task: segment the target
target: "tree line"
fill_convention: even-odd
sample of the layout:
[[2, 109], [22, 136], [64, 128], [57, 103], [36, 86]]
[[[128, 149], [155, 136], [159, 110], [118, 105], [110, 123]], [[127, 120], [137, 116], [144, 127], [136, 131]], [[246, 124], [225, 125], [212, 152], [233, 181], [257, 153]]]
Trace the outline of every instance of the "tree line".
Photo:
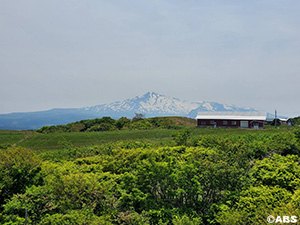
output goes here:
[[119, 118], [121, 119], [115, 120], [110, 117], [106, 117], [86, 120], [76, 121], [78, 122], [71, 123], [64, 125], [49, 126], [45, 126], [35, 131], [41, 133], [51, 133], [74, 132], [85, 132], [108, 131], [118, 130], [135, 129], [140, 130], [153, 129], [155, 128], [176, 129], [180, 127], [173, 122], [173, 121], [167, 118], [163, 117], [147, 118], [148, 119], [143, 118], [142, 114], [138, 114], [131, 119], [124, 117]]

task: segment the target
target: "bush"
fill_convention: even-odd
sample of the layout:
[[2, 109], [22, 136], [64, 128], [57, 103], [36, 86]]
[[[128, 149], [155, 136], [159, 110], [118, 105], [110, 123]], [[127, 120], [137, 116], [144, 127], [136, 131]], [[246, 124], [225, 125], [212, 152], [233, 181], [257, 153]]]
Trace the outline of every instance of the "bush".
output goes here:
[[45, 187], [38, 186], [32, 186], [23, 194], [17, 194], [12, 197], [4, 206], [4, 211], [3, 209], [4, 217], [4, 221], [8, 221], [15, 222], [20, 218], [24, 218], [25, 210], [26, 208], [28, 211], [28, 220], [31, 222], [38, 223], [45, 214], [53, 214], [59, 212], [59, 204], [54, 199], [52, 194], [50, 190]]
[[42, 179], [38, 175], [41, 169], [41, 161], [39, 157], [32, 151], [28, 149], [24, 148], [16, 147], [11, 147], [6, 149], [0, 149], [0, 204], [2, 205], [6, 199], [10, 198], [14, 194], [21, 193], [25, 192], [26, 187], [28, 187], [34, 184], [38, 184], [42, 183]]
[[[291, 200], [292, 194], [285, 189], [277, 187], [259, 186], [261, 187], [252, 187], [242, 193], [237, 204], [236, 204], [234, 208], [230, 208], [225, 206], [222, 207], [222, 210], [219, 214], [217, 220], [221, 225], [229, 224], [233, 225], [246, 224], [266, 224], [268, 215], [277, 215], [273, 212], [277, 210], [282, 212], [283, 210]], [[285, 214], [278, 214], [281, 215], [287, 215]]]
[[59, 213], [51, 215], [47, 215], [39, 224], [44, 225], [58, 225], [67, 224], [86, 225], [86, 224], [93, 225], [110, 225], [112, 224], [107, 218], [103, 217], [99, 217], [93, 214], [93, 212], [89, 210], [71, 210], [64, 214], [60, 213]]
[[173, 224], [176, 225], [199, 225], [203, 224], [201, 218], [189, 218], [189, 217], [185, 215], [181, 217], [179, 216], [175, 216], [173, 220], [172, 221]]
[[191, 133], [189, 129], [185, 129], [180, 131], [179, 131], [177, 135], [174, 137], [174, 141], [175, 141], [177, 146], [185, 145], [186, 147], [187, 143], [187, 142], [190, 136], [190, 132]]
[[299, 156], [286, 156], [286, 157], [279, 155], [275, 155], [271, 158], [266, 158], [262, 160], [256, 162], [252, 169], [252, 179], [255, 185], [278, 186], [286, 189], [290, 191], [293, 191], [300, 187], [300, 175]]
[[129, 125], [131, 121], [127, 118], [125, 117], [121, 117], [118, 121], [117, 119], [115, 126], [116, 124], [117, 129], [121, 130], [123, 128], [128, 126], [128, 123]]
[[262, 141], [259, 141], [255, 140], [249, 143], [249, 152], [250, 158], [259, 159], [263, 159], [267, 154], [267, 148], [266, 144]]
[[289, 132], [285, 133], [283, 133], [275, 135], [268, 145], [268, 151], [269, 151], [274, 154], [279, 154], [283, 155], [294, 154], [296, 155], [299, 154], [299, 143], [298, 145], [297, 140], [295, 137], [293, 133]]
[[90, 132], [93, 131], [106, 131], [115, 130], [116, 128], [115, 126], [109, 123], [99, 123], [101, 124], [96, 124], [91, 127], [88, 129], [86, 130]]
[[299, 126], [295, 126], [293, 132], [293, 133], [295, 136], [295, 137], [298, 141], [299, 143], [300, 141], [300, 127]]

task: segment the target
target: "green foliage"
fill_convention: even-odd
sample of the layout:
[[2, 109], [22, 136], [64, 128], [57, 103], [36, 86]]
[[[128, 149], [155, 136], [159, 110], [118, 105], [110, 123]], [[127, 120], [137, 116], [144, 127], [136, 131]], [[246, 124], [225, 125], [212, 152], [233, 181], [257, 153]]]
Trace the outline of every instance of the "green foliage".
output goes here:
[[245, 210], [249, 215], [250, 216], [255, 216], [258, 212], [259, 208], [264, 209], [264, 211], [271, 210], [276, 207], [280, 206], [282, 204], [286, 203], [290, 198], [292, 194], [283, 188], [277, 187], [260, 186], [258, 187], [252, 187], [242, 193], [240, 199], [238, 203], [238, 208]]
[[[164, 118], [141, 119], [134, 122], [126, 118], [116, 120], [107, 117], [100, 119], [80, 121], [69, 125], [70, 133], [35, 134], [19, 143], [27, 144], [38, 152], [36, 153], [28, 149], [4, 146], [0, 151], [0, 195], [2, 199], [0, 213], [0, 224], [24, 224], [25, 209], [28, 210], [28, 224], [179, 224], [266, 224], [267, 215], [300, 215], [300, 191], [299, 140], [297, 127], [292, 130], [286, 128], [261, 130], [257, 131], [232, 129], [199, 129], [194, 128], [173, 130], [175, 124]], [[115, 130], [106, 132], [73, 132], [98, 130], [103, 128]], [[52, 148], [42, 148], [43, 142], [53, 141]], [[2, 143], [12, 145], [10, 141]]]
[[37, 132], [42, 133], [60, 133], [69, 132], [74, 129], [71, 124], [67, 124], [69, 125], [63, 125], [49, 126], [45, 126], [37, 130]]
[[117, 129], [115, 125], [116, 122], [117, 121], [109, 117], [104, 117], [100, 119], [99, 118], [95, 119], [87, 120], [82, 120], [74, 123], [70, 123], [66, 125], [46, 126], [43, 127], [37, 130], [38, 133], [61, 133], [68, 132], [89, 131], [105, 131]]
[[193, 142], [193, 146], [199, 146], [207, 148], [216, 148], [220, 146], [221, 141], [218, 137], [214, 136], [200, 136], [202, 137], [197, 137], [197, 139], [194, 139]]
[[177, 135], [175, 137], [174, 135], [174, 140], [177, 146], [185, 145], [186, 147], [187, 143], [187, 142], [190, 136], [190, 132], [191, 133], [189, 129], [185, 129], [180, 131], [179, 131]]
[[4, 209], [3, 212], [5, 216], [3, 221], [12, 221], [16, 222], [20, 218], [24, 218], [25, 210], [26, 208], [28, 211], [28, 215], [29, 215], [28, 219], [32, 222], [40, 222], [42, 215], [57, 213], [59, 209], [59, 205], [54, 199], [52, 194], [50, 190], [43, 186], [33, 186], [27, 189], [26, 193], [22, 194], [17, 194], [12, 197], [8, 203], [4, 205]]
[[300, 116], [296, 117], [291, 119], [293, 125], [294, 124], [295, 126], [299, 126], [300, 124]]
[[32, 151], [28, 149], [11, 147], [6, 149], [0, 149], [0, 205], [2, 205], [6, 199], [10, 198], [14, 194], [19, 193], [23, 193], [27, 187], [36, 184], [40, 184], [42, 181], [38, 175], [41, 169], [41, 161], [39, 157]]
[[105, 131], [109, 131], [127, 129], [132, 129], [143, 130], [156, 128], [175, 129], [180, 128], [171, 120], [167, 118], [158, 118], [160, 117], [144, 119], [142, 115], [141, 117], [135, 117], [131, 120], [125, 117], [115, 120], [109, 117], [97, 118], [98, 119], [82, 120], [74, 123], [70, 123], [66, 125], [45, 126], [37, 130], [38, 133], [48, 134], [49, 133], [55, 133], [76, 132], [81, 132], [88, 131], [86, 132]]
[[255, 140], [251, 142], [250, 142], [248, 146], [249, 146], [249, 157], [251, 158], [258, 159], [262, 159], [267, 156], [268, 150], [265, 142], [259, 140]]
[[117, 224], [128, 224], [141, 225], [145, 225], [150, 224], [149, 219], [146, 213], [138, 214], [137, 212], [130, 210], [132, 211], [121, 212], [119, 213], [116, 222], [117, 220]]
[[280, 126], [281, 124], [280, 120], [278, 119], [274, 119], [271, 123], [272, 126]]
[[286, 157], [279, 155], [275, 155], [271, 158], [266, 158], [260, 161], [257, 161], [252, 170], [252, 175], [254, 184], [258, 185], [273, 186], [278, 186], [287, 190], [293, 191], [300, 187], [300, 174], [299, 157], [294, 155], [289, 155]]
[[217, 217], [217, 221], [221, 224], [267, 224], [266, 219], [268, 215], [298, 215], [299, 211], [299, 202], [300, 175], [299, 157], [294, 155], [285, 156], [277, 155], [276, 154], [271, 158], [266, 158], [262, 160], [258, 160], [253, 167], [250, 174], [251, 178], [252, 186], [241, 193], [236, 204], [230, 207], [227, 203], [223, 205]]
[[12, 145], [10, 144], [1, 144], [0, 147], [0, 149], [6, 149], [10, 147], [12, 147]]
[[[105, 192], [108, 192], [113, 184], [112, 180], [107, 181], [102, 179], [108, 179], [107, 175], [103, 175], [91, 173], [84, 173], [80, 172], [79, 166], [68, 164], [64, 165], [64, 167], [58, 167], [54, 164], [49, 164], [43, 169], [48, 175], [45, 179], [45, 185], [37, 187], [33, 186], [30, 188], [23, 194], [14, 195], [8, 203], [4, 205], [4, 221], [13, 221], [24, 215], [24, 210], [28, 209], [29, 218], [33, 223], [37, 223], [41, 221], [52, 221], [61, 218], [63, 222], [67, 217], [71, 221], [76, 219], [78, 215], [73, 213], [69, 217], [70, 210], [74, 212], [87, 211], [92, 213], [93, 220], [99, 221], [97, 217], [104, 217], [114, 209], [114, 200]], [[73, 173], [69, 173], [70, 169]]]
[[51, 189], [54, 195], [61, 200], [60, 209], [80, 209], [84, 207], [92, 208], [103, 208], [102, 201], [104, 198], [105, 191], [104, 190], [97, 180], [100, 179], [98, 175], [91, 173], [80, 173], [76, 174], [69, 174], [61, 176], [55, 174], [52, 179], [48, 179], [48, 185]]
[[172, 221], [173, 224], [176, 225], [201, 225], [202, 223], [202, 219], [200, 218], [189, 218], [188, 216], [184, 215], [181, 217], [175, 216], [173, 220]]
[[[261, 187], [252, 187], [244, 192], [242, 192], [238, 202], [235, 208], [230, 208], [223, 205], [222, 211], [219, 213], [217, 221], [221, 224], [267, 224], [267, 215], [277, 215], [273, 212], [279, 209], [279, 211], [286, 207], [291, 198], [292, 194], [287, 191], [287, 190], [277, 187], [259, 186]], [[281, 215], [286, 215], [285, 213]]]
[[44, 225], [62, 225], [67, 224], [86, 225], [86, 224], [93, 225], [109, 225], [113, 224], [105, 217], [99, 217], [93, 214], [93, 212], [89, 210], [69, 210], [67, 213], [63, 214], [59, 213], [51, 215], [47, 214], [39, 224]]
[[296, 140], [297, 138], [298, 144], [300, 141], [300, 126], [295, 126], [293, 131], [293, 135], [294, 133]]
[[130, 123], [131, 122], [130, 119], [129, 119], [125, 117], [121, 117], [120, 119], [116, 121], [116, 125], [117, 129], [121, 130], [123, 128], [129, 127], [128, 126]]
[[143, 130], [152, 129], [153, 127], [152, 125], [149, 121], [142, 119], [141, 120], [135, 121], [130, 124], [129, 127], [131, 129]]
[[94, 125], [88, 129], [86, 130], [90, 132], [93, 131], [107, 131], [114, 130], [115, 128], [115, 126], [109, 123], [102, 123]]
[[278, 134], [274, 136], [272, 140], [268, 145], [269, 151], [272, 153], [279, 154], [283, 155], [294, 154], [296, 155], [300, 153], [299, 150], [299, 144], [297, 141], [297, 140], [292, 132], [288, 132], [286, 133]]
[[20, 143], [25, 139], [29, 138], [30, 137], [34, 134], [34, 132], [28, 131], [18, 131], [4, 130], [0, 130], [0, 149], [5, 149], [9, 147], [12, 147], [19, 143]]

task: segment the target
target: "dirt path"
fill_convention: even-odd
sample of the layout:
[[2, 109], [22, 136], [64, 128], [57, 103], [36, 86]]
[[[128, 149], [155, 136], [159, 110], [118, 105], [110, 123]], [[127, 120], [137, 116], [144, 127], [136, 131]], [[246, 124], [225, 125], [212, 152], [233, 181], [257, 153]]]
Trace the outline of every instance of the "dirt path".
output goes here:
[[12, 145], [14, 147], [18, 145], [16, 144], [19, 144], [23, 142], [27, 139], [32, 137], [33, 135], [34, 134], [31, 134], [27, 135], [22, 139], [18, 141]]

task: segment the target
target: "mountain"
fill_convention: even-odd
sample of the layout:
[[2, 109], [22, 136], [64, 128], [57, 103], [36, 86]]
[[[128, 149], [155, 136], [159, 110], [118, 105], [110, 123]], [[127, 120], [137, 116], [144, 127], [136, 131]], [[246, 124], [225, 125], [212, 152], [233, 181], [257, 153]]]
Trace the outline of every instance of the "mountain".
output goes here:
[[232, 105], [226, 105], [214, 102], [198, 101], [200, 102], [191, 102], [172, 97], [167, 96], [163, 95], [153, 92], [149, 92], [141, 96], [138, 96], [132, 99], [128, 99], [123, 101], [118, 101], [110, 104], [100, 105], [85, 108], [86, 110], [95, 114], [100, 114], [106, 116], [117, 117], [124, 116], [129, 117], [133, 117], [136, 113], [140, 113], [144, 114], [148, 117], [161, 116], [185, 116], [195, 118], [199, 110], [200, 111], [257, 111], [252, 108], [243, 108]]
[[199, 110], [200, 111], [257, 111], [252, 108], [245, 108], [213, 102], [204, 101], [194, 102], [186, 101], [152, 92], [149, 92], [145, 94], [134, 98], [116, 102], [88, 107], [80, 108], [58, 109], [53, 109], [45, 111], [21, 113], [0, 114], [0, 129], [12, 129], [16, 130], [29, 129], [37, 129], [46, 125], [53, 125], [64, 124], [80, 120], [87, 119], [100, 118], [104, 116], [109, 116], [116, 119], [122, 117], [122, 116], [130, 118], [134, 117], [136, 112], [143, 114], [147, 117], [166, 116], [182, 116], [195, 118]]

